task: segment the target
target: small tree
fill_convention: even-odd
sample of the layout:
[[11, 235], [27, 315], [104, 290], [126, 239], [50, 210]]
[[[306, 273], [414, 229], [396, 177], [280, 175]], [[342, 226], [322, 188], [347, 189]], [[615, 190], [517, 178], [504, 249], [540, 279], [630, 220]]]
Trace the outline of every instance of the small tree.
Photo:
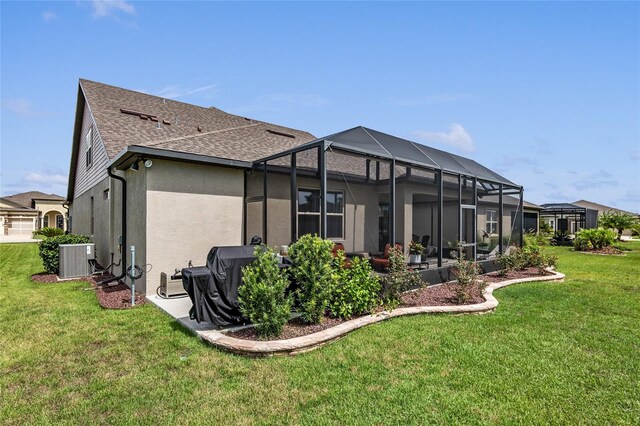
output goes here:
[[332, 271], [332, 254], [333, 242], [322, 239], [316, 235], [305, 234], [289, 248], [289, 255], [293, 263], [291, 270], [293, 276], [300, 286], [296, 293], [303, 321], [316, 324], [321, 322], [327, 306], [331, 289]]
[[458, 304], [465, 304], [470, 298], [470, 290], [477, 281], [478, 276], [480, 273], [480, 267], [473, 259], [467, 260], [463, 254], [456, 259], [456, 264], [451, 272], [456, 276], [455, 291], [455, 299]]
[[615, 211], [611, 212], [605, 212], [600, 216], [598, 225], [606, 229], [612, 229], [617, 230], [618, 234], [617, 240], [620, 240], [624, 229], [632, 229], [634, 225], [638, 223], [638, 217], [637, 217], [625, 212], [617, 212]]
[[422, 287], [427, 284], [421, 278], [418, 272], [410, 270], [405, 262], [405, 258], [402, 249], [398, 247], [392, 247], [389, 252], [389, 264], [387, 274], [382, 277], [382, 291], [381, 298], [383, 302], [389, 309], [393, 309], [399, 305], [401, 301], [401, 296], [403, 292], [409, 289]]
[[347, 266], [346, 262], [344, 252], [339, 249], [337, 256], [334, 260], [334, 275], [328, 307], [329, 312], [332, 317], [342, 318], [346, 318], [370, 312], [379, 304], [379, 295], [381, 287], [378, 275], [374, 273], [370, 264], [367, 259], [363, 259], [359, 257], [354, 257]]
[[255, 250], [256, 260], [251, 264], [243, 268], [243, 285], [239, 287], [238, 292], [239, 308], [244, 317], [248, 319], [254, 324], [257, 336], [264, 338], [279, 335], [290, 316], [291, 308], [291, 301], [286, 292], [289, 282], [284, 271], [278, 268], [276, 256], [273, 250], [264, 246], [257, 246]]

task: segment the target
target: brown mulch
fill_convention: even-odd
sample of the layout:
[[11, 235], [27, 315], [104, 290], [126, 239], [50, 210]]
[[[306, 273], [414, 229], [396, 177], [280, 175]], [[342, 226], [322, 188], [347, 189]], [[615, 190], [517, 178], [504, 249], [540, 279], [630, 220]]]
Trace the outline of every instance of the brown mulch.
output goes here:
[[[131, 289], [121, 281], [111, 283], [98, 287], [97, 283], [114, 276], [108, 272], [100, 276], [90, 276], [74, 278], [73, 280], [59, 280], [57, 274], [50, 274], [43, 272], [31, 276], [32, 281], [40, 283], [62, 283], [72, 281], [84, 281], [91, 285], [95, 290], [98, 301], [103, 308], [110, 309], [125, 309], [132, 308], [131, 303]], [[145, 295], [136, 292], [135, 306], [141, 305], [145, 303]]]
[[[337, 325], [346, 321], [345, 319], [340, 319], [324, 317], [321, 324], [306, 324], [299, 318], [295, 318], [291, 320], [285, 325], [282, 333], [276, 338], [279, 340], [287, 339], [304, 336], [310, 334], [324, 330]], [[253, 327], [228, 333], [226, 334], [231, 337], [248, 340], [266, 340], [258, 338]]]
[[583, 251], [581, 252], [589, 254], [612, 255], [624, 255], [624, 252], [618, 248], [610, 246], [608, 247], [604, 247], [600, 249], [595, 249]]
[[[400, 307], [429, 306], [442, 306], [457, 305], [455, 288], [457, 284], [450, 282], [439, 285], [431, 286], [416, 290], [404, 293], [401, 297], [402, 302]], [[476, 283], [469, 288], [469, 298], [465, 304], [472, 304], [485, 302], [485, 300], [482, 296], [482, 289], [480, 285]]]
[[[131, 303], [131, 289], [126, 285], [119, 281], [117, 284], [105, 285], [96, 289], [96, 295], [101, 306], [108, 309], [125, 309], [132, 308]], [[145, 303], [145, 299], [144, 295], [136, 292], [135, 306], [141, 305]]]
[[496, 272], [485, 274], [480, 276], [480, 279], [488, 283], [492, 283], [509, 280], [515, 279], [535, 277], [549, 275], [549, 273], [540, 274], [538, 268], [534, 267], [530, 267], [523, 270], [517, 270], [509, 271], [505, 276], [501, 276]]
[[55, 283], [59, 282], [57, 275], [53, 274], [49, 274], [45, 272], [40, 272], [42, 273], [35, 274], [31, 276], [31, 280], [35, 282], [42, 283]]
[[[400, 307], [431, 306], [447, 306], [458, 305], [455, 295], [455, 283], [449, 282], [439, 285], [431, 286], [408, 292], [402, 295]], [[306, 324], [299, 318], [292, 319], [285, 325], [282, 333], [276, 339], [281, 340], [304, 336], [338, 325], [349, 320], [324, 317], [322, 324]], [[491, 283], [520, 278], [540, 276], [539, 270], [535, 268], [528, 268], [521, 271], [510, 271], [506, 276], [500, 276], [495, 272], [482, 275], [478, 277], [486, 283]], [[465, 304], [481, 303], [486, 301], [482, 295], [483, 287], [479, 282], [470, 287], [469, 298]], [[258, 338], [253, 327], [225, 334], [231, 337], [248, 340], [266, 340]]]

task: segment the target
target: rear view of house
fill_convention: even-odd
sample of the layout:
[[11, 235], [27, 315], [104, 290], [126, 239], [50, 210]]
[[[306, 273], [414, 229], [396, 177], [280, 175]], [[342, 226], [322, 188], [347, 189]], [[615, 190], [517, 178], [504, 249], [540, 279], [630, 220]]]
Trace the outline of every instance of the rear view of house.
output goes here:
[[241, 245], [257, 234], [270, 246], [287, 245], [305, 233], [315, 233], [343, 244], [347, 251], [367, 254], [383, 250], [387, 243], [397, 242], [406, 248], [411, 240], [420, 240], [433, 247], [434, 266], [442, 266], [446, 259], [446, 246], [462, 244], [467, 257], [477, 257], [479, 240], [485, 235], [497, 250], [521, 242], [523, 222], [522, 187], [470, 159], [360, 126], [318, 139], [310, 133], [231, 114], [215, 108], [206, 108], [80, 79], [68, 192], [72, 232], [91, 236], [96, 245], [97, 260], [105, 267], [113, 263], [116, 275], [126, 263], [130, 245], [136, 248], [136, 261], [148, 272], [135, 284], [149, 295], [157, 290], [162, 272], [169, 275], [190, 264], [201, 265], [211, 247]]

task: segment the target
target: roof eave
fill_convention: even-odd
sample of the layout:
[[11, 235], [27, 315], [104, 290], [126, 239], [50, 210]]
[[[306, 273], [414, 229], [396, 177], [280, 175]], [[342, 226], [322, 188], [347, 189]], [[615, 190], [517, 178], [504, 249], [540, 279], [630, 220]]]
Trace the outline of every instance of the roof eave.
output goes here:
[[108, 164], [108, 168], [113, 168], [121, 170], [130, 167], [133, 158], [140, 157], [170, 160], [201, 164], [214, 165], [246, 169], [251, 169], [253, 163], [246, 161], [228, 159], [196, 154], [154, 148], [135, 145], [129, 145], [121, 150]]

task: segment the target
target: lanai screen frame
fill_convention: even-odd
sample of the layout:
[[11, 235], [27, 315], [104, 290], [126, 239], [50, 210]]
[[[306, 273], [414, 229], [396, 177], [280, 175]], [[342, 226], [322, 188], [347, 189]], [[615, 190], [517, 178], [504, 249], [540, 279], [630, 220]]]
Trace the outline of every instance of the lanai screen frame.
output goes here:
[[[438, 214], [437, 225], [438, 232], [437, 245], [437, 266], [442, 268], [444, 239], [443, 238], [444, 174], [458, 178], [458, 235], [462, 235], [462, 194], [463, 182], [472, 181], [474, 197], [473, 207], [475, 211], [473, 239], [473, 259], [477, 260], [477, 223], [478, 189], [479, 185], [484, 191], [484, 195], [498, 195], [498, 245], [500, 254], [505, 252], [503, 223], [504, 213], [504, 195], [518, 195], [519, 199], [516, 221], [519, 225], [518, 246], [523, 247], [524, 230], [523, 199], [523, 187], [506, 180], [490, 179], [473, 174], [434, 165], [420, 162], [392, 155], [376, 154], [342, 143], [336, 143], [326, 138], [321, 138], [257, 160], [252, 163], [252, 170], [262, 172], [263, 176], [263, 192], [262, 227], [264, 243], [268, 243], [267, 210], [268, 188], [267, 179], [269, 162], [289, 156], [290, 171], [291, 242], [298, 240], [297, 229], [297, 155], [305, 151], [317, 149], [318, 170], [320, 185], [320, 238], [326, 238], [327, 226], [327, 151], [364, 157], [368, 160], [380, 160], [390, 163], [389, 190], [389, 205], [395, 207], [389, 209], [389, 242], [392, 246], [396, 240], [396, 219], [395, 215], [396, 195], [396, 167], [414, 168], [434, 173], [436, 177]], [[468, 160], [455, 156], [454, 158]], [[421, 146], [411, 143], [417, 147]], [[423, 153], [429, 159], [428, 155]]]

